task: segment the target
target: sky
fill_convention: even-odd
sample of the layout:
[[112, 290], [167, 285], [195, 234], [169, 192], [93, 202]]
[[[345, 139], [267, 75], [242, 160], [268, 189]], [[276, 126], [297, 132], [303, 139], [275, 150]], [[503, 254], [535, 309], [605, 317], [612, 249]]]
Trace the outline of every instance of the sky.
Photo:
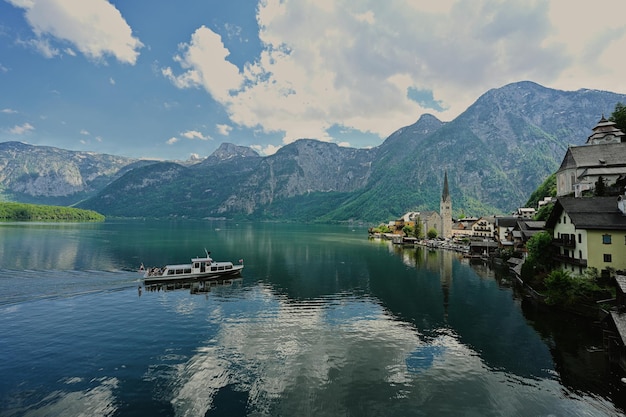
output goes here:
[[626, 3], [622, 0], [434, 0], [140, 0], [0, 0], [0, 142], [10, 141], [139, 158], [178, 160], [207, 157], [224, 142], [251, 147], [262, 155], [271, 155], [283, 146], [301, 138], [311, 138], [356, 148], [378, 147], [391, 133], [418, 120], [425, 112], [445, 121], [453, 120], [488, 90], [527, 79], [551, 88], [564, 90], [595, 89], [626, 93]]

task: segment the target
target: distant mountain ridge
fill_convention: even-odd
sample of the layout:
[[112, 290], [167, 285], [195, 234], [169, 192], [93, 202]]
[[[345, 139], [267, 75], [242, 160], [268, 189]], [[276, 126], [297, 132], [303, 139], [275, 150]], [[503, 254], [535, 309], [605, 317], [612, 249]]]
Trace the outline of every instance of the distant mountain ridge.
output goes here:
[[[445, 123], [428, 114], [422, 115], [416, 123], [399, 129], [374, 149], [355, 149], [310, 139], [302, 139], [281, 148], [275, 155], [261, 157], [251, 148], [225, 143], [200, 163], [185, 166], [171, 162], [102, 159], [102, 174], [74, 195], [84, 197], [90, 191], [91, 195], [77, 206], [96, 210], [106, 215], [130, 217], [177, 217], [198, 218], [275, 219], [301, 221], [385, 221], [415, 209], [438, 209], [444, 172], [447, 170], [454, 212], [476, 215], [509, 212], [520, 206], [543, 180], [557, 169], [568, 146], [583, 144], [602, 115], [610, 115], [617, 102], [626, 102], [626, 95], [594, 90], [559, 91], [525, 81], [490, 90], [454, 120]], [[6, 181], [3, 166], [8, 165], [0, 143], [0, 181], [5, 196], [18, 196], [41, 200], [53, 195], [52, 190], [46, 195], [40, 187], [38, 193], [28, 193], [28, 177], [23, 176]], [[41, 167], [28, 170], [31, 177], [49, 175], [51, 186], [62, 174], [42, 162]]]
[[150, 162], [117, 156], [87, 152], [79, 152], [44, 146], [35, 146], [15, 141], [0, 143], [0, 195], [6, 200], [28, 203], [70, 205], [80, 200], [94, 195], [111, 182], [133, 168]]

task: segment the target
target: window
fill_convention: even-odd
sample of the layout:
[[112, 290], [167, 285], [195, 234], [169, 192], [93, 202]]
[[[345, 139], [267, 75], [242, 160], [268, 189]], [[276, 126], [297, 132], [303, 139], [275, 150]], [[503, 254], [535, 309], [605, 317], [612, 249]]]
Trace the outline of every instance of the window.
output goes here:
[[602, 243], [605, 244], [611, 244], [611, 235], [607, 234], [603, 234], [605, 235], [602, 235]]
[[[578, 233], [578, 243], [582, 243], [582, 237], [580, 233]], [[624, 237], [626, 238], [626, 236]], [[626, 241], [626, 239], [624, 240]]]
[[566, 224], [567, 222], [567, 217], [565, 216], [563, 216], [563, 224]]
[[606, 254], [602, 255], [604, 256], [604, 262], [610, 263], [611, 261], [612, 263], [612, 255], [610, 254]]

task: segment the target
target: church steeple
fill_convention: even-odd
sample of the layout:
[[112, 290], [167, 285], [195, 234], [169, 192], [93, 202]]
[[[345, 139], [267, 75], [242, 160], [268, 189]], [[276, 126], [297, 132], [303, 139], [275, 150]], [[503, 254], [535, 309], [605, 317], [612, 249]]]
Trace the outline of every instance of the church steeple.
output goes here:
[[442, 201], [444, 201], [449, 200], [450, 196], [449, 195], [449, 189], [448, 182], [447, 171], [445, 171], [444, 176], [444, 183], [442, 195]]
[[442, 227], [440, 233], [443, 238], [448, 238], [452, 236], [452, 204], [451, 197], [449, 191], [448, 179], [447, 175], [447, 171], [445, 171], [444, 176], [444, 182], [440, 205], [440, 214], [442, 221]]

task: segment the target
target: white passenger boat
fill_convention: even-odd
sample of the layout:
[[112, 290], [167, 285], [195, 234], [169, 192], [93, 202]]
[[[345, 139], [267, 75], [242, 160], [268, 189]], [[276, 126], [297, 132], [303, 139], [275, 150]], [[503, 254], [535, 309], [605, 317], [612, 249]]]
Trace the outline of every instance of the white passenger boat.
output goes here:
[[144, 272], [144, 284], [150, 284], [162, 282], [188, 280], [209, 279], [236, 276], [240, 274], [244, 266], [243, 259], [239, 259], [239, 264], [235, 265], [231, 262], [222, 262], [214, 261], [210, 256], [210, 252], [205, 250], [206, 257], [201, 257], [191, 258], [191, 264], [169, 265], [159, 268], [158, 267], [145, 269], [143, 266], [139, 270]]

